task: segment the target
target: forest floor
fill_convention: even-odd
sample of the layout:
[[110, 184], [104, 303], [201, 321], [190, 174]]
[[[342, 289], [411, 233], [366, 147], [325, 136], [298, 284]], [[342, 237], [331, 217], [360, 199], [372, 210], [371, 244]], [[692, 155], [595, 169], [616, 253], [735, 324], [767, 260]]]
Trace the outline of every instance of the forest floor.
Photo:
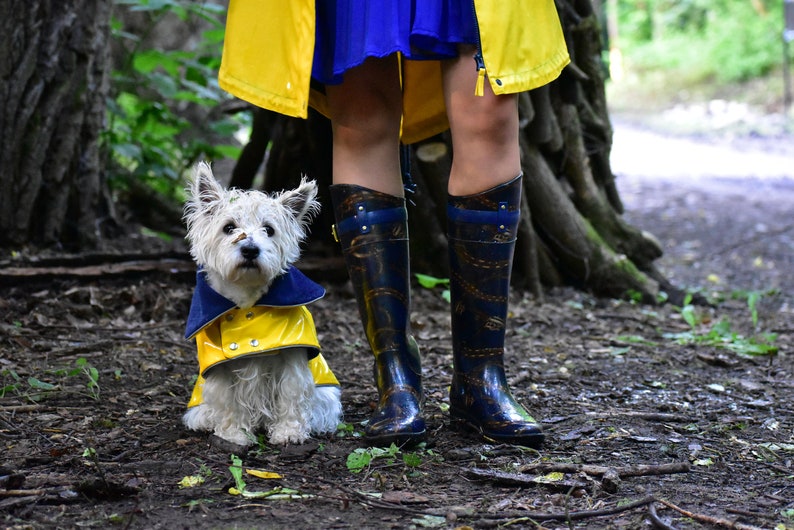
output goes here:
[[[686, 156], [671, 136], [659, 136], [626, 121], [617, 127], [615, 165], [628, 221], [656, 235], [666, 250], [658, 265], [674, 284], [704, 294], [711, 304], [692, 307], [652, 306], [594, 297], [572, 289], [552, 289], [540, 301], [514, 291], [508, 330], [507, 370], [515, 394], [542, 421], [548, 440], [541, 451], [490, 444], [452, 427], [446, 409], [451, 360], [448, 308], [439, 291], [414, 288], [412, 323], [422, 348], [430, 438], [426, 446], [409, 451], [374, 451], [359, 436], [373, 405], [372, 366], [348, 286], [328, 285], [328, 295], [311, 306], [326, 356], [342, 384], [346, 424], [336, 435], [285, 448], [259, 443], [235, 465], [280, 475], [269, 479], [243, 473], [245, 495], [229, 493], [235, 482], [230, 455], [209, 445], [207, 435], [185, 430], [180, 421], [196, 372], [194, 347], [181, 336], [194, 284], [184, 261], [174, 260], [174, 272], [124, 275], [54, 270], [52, 277], [11, 281], [2, 272], [22, 260], [4, 256], [0, 269], [0, 415], [0, 528], [546, 528], [550, 529], [731, 528], [794, 529], [794, 158], [777, 170], [760, 168], [794, 143], [771, 135], [760, 148], [752, 135], [718, 139], [688, 138]], [[742, 149], [761, 156], [747, 167], [729, 163], [728, 175], [713, 169]], [[156, 247], [155, 239], [142, 237], [133, 242], [137, 249]], [[623, 143], [649, 134], [643, 149]], [[682, 161], [676, 170], [663, 168], [672, 158]]]

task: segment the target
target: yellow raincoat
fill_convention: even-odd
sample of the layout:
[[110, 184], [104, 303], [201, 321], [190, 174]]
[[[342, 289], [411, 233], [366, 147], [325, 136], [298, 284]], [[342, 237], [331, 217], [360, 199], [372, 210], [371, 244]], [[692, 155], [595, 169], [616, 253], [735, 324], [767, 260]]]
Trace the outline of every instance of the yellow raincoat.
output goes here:
[[[250, 0], [230, 0], [225, 40], [219, 78], [220, 86], [232, 94], [257, 106], [295, 117], [306, 117], [309, 104], [327, 115], [323, 94], [310, 89], [315, 33], [314, 0], [265, 1]], [[556, 78], [569, 60], [554, 0], [474, 0], [480, 33], [482, 54], [488, 81], [495, 94], [523, 92], [544, 85]], [[403, 143], [412, 143], [441, 132], [448, 127], [441, 85], [440, 61], [408, 61], [404, 62], [403, 78], [404, 92]]]

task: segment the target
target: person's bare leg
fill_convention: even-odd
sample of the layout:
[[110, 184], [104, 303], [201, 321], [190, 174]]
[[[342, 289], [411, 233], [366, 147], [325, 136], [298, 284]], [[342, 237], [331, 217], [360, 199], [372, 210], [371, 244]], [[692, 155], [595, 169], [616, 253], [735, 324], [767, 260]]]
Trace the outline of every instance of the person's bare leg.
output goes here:
[[333, 184], [330, 188], [336, 222], [336, 234], [340, 242], [357, 302], [360, 316], [374, 358], [375, 380], [379, 395], [378, 405], [365, 428], [365, 436], [370, 444], [381, 446], [415, 444], [425, 440], [426, 428], [422, 412], [423, 397], [420, 354], [410, 331], [410, 274], [407, 217], [399, 163], [399, 136], [402, 99], [396, 57], [368, 60], [363, 65], [346, 73], [343, 85], [326, 87], [333, 126]]
[[333, 180], [335, 184], [356, 184], [395, 196], [403, 196], [400, 168], [399, 149], [400, 122], [402, 111], [402, 99], [396, 55], [380, 59], [369, 58], [360, 66], [345, 72], [343, 84], [326, 86], [326, 91], [333, 131]]
[[452, 139], [453, 159], [448, 191], [453, 195], [468, 195], [486, 190], [510, 180], [521, 172], [519, 143], [517, 95], [495, 95], [486, 79], [484, 96], [476, 96], [474, 92], [477, 79], [477, 72], [473, 56], [475, 51], [473, 47], [462, 47], [459, 58], [443, 61], [444, 92]]

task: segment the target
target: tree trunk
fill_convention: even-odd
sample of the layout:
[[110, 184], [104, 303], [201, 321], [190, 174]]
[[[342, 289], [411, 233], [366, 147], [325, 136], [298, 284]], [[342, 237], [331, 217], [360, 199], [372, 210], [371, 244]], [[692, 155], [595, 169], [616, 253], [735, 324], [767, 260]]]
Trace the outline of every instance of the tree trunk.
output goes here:
[[[652, 303], [657, 300], [661, 284], [669, 292], [672, 288], [658, 272], [653, 263], [662, 253], [659, 243], [651, 236], [629, 225], [622, 217], [623, 208], [609, 162], [612, 134], [605, 98], [605, 67], [602, 61], [601, 28], [590, 0], [557, 0], [572, 62], [554, 83], [519, 96], [520, 112], [522, 164], [525, 175], [521, 222], [514, 266], [514, 282], [540, 296], [542, 285], [573, 285], [607, 296], [623, 296], [630, 293]], [[443, 277], [447, 276], [446, 251], [446, 185], [451, 159], [451, 147], [446, 134], [412, 146], [412, 174], [418, 192], [410, 198], [416, 206], [409, 206], [412, 266], [414, 271]], [[321, 163], [329, 165], [330, 134], [325, 120], [313, 114], [307, 122], [283, 117], [255, 121], [251, 146], [259, 146], [254, 161], [266, 158], [265, 146], [272, 141], [265, 176], [265, 188], [270, 191], [292, 187], [307, 169], [307, 161], [317, 154], [317, 145], [323, 145]], [[327, 215], [313, 232], [313, 238], [334, 247], [326, 228], [331, 221]], [[330, 169], [325, 168], [308, 174], [318, 179], [324, 189], [330, 182]], [[260, 163], [251, 164], [250, 150], [245, 163], [254, 172]], [[331, 202], [323, 202], [327, 212]]]
[[105, 190], [99, 148], [99, 136], [104, 127], [108, 74], [108, 45], [111, 2], [104, 0], [6, 0], [0, 3], [0, 76], [4, 81], [0, 86], [0, 159], [3, 165], [0, 174], [0, 245], [18, 245], [24, 243], [51, 245], [56, 243], [77, 247], [91, 245], [96, 241], [102, 218], [110, 207]]

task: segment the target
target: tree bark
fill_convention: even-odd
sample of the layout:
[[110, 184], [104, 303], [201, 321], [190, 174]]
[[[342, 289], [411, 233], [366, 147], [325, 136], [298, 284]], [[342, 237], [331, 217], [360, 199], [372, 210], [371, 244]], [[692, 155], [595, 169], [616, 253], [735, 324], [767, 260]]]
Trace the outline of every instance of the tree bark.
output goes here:
[[95, 244], [103, 218], [110, 211], [100, 156], [100, 134], [104, 127], [106, 96], [108, 89], [108, 45], [111, 2], [104, 0], [7, 0], [0, 3], [0, 76], [4, 81], [0, 86], [0, 158], [3, 162], [0, 177], [0, 245], [7, 246], [27, 243], [81, 247]]

